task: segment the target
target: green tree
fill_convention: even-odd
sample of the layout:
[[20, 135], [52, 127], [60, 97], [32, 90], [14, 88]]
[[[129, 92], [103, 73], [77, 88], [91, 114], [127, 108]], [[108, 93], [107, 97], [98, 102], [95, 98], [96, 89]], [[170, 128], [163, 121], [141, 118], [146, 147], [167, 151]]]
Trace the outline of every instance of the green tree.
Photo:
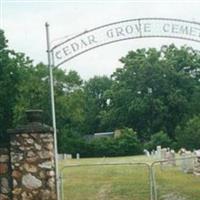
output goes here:
[[[51, 114], [49, 82], [49, 71], [47, 66], [41, 63], [34, 66], [31, 60], [22, 53], [18, 53], [8, 48], [7, 43], [8, 42], [5, 38], [3, 31], [0, 31], [0, 108], [0, 134], [2, 138], [7, 138], [6, 130], [24, 122], [24, 114], [26, 109], [40, 109], [44, 110], [44, 122], [51, 125]], [[84, 115], [83, 108], [84, 110], [84, 96], [82, 88], [82, 80], [75, 70], [68, 73], [60, 69], [56, 68], [52, 70], [54, 74], [56, 112], [57, 120], [57, 128], [62, 131], [58, 134], [59, 143], [59, 147], [61, 146], [62, 140], [65, 134], [63, 131], [68, 127], [76, 134], [76, 132], [80, 133], [83, 127]], [[70, 131], [66, 131], [66, 133]]]
[[147, 143], [145, 144], [145, 148], [149, 149], [150, 150], [156, 149], [157, 146], [160, 146], [164, 148], [171, 147], [173, 147], [172, 144], [173, 146], [173, 142], [172, 141], [167, 134], [162, 131], [161, 131], [157, 133], [156, 133], [151, 136], [151, 140]]
[[32, 67], [32, 61], [22, 53], [17, 53], [13, 50], [10, 50], [7, 45], [7, 41], [2, 30], [0, 30], [0, 125], [1, 123], [0, 129], [0, 133], [1, 137], [5, 139], [7, 138], [6, 131], [9, 128], [13, 127], [14, 115], [14, 108], [16, 104], [19, 93], [20, 93], [19, 86], [25, 75], [28, 69]]
[[[66, 73], [60, 69], [53, 69], [54, 77], [55, 102], [56, 112], [56, 118], [58, 133], [58, 143], [59, 151], [70, 150], [70, 141], [76, 136], [78, 140], [78, 133], [80, 134], [83, 127], [84, 113], [83, 111], [84, 107], [84, 97], [82, 89], [81, 90], [82, 81], [77, 73], [73, 71]], [[15, 124], [22, 123], [24, 115], [26, 109], [42, 109], [44, 112], [44, 121], [48, 124], [52, 125], [51, 118], [51, 108], [48, 69], [46, 65], [41, 63], [30, 69], [21, 83], [18, 88], [20, 92], [18, 96], [17, 101], [14, 107], [15, 120]], [[68, 133], [75, 134], [71, 139], [67, 138]], [[69, 145], [69, 149], [65, 149], [67, 145]]]
[[[199, 115], [200, 109], [200, 53], [188, 47], [184, 46], [180, 48], [171, 45], [169, 46], [163, 46], [159, 51], [153, 48], [149, 49], [140, 49], [135, 51], [131, 51], [124, 57], [119, 60], [123, 63], [123, 67], [116, 70], [111, 77], [101, 76], [96, 76], [87, 81], [83, 82], [79, 75], [74, 71], [66, 72], [57, 68], [53, 69], [54, 77], [55, 99], [58, 134], [59, 150], [63, 152], [70, 152], [74, 154], [78, 151], [86, 156], [97, 155], [126, 155], [141, 151], [137, 148], [139, 143], [142, 148], [142, 143], [146, 143], [152, 146], [159, 144], [167, 145], [171, 142], [178, 140], [179, 145], [184, 145], [189, 148], [198, 148], [198, 129], [199, 117], [193, 117]], [[49, 85], [49, 74], [48, 67], [44, 64], [40, 63], [34, 66], [31, 60], [22, 53], [19, 53], [9, 49], [7, 45], [7, 41], [2, 30], [0, 30], [0, 127], [1, 140], [6, 138], [6, 130], [15, 126], [23, 121], [25, 110], [39, 108], [44, 110], [44, 121], [51, 125], [51, 113]], [[104, 139], [104, 141], [95, 141], [90, 144], [85, 142], [82, 137], [86, 134], [90, 134], [101, 131], [109, 131], [129, 127], [137, 132], [126, 130], [122, 137], [113, 139]]]
[[48, 67], [41, 63], [33, 67], [31, 67], [22, 75], [24, 76], [19, 85], [18, 84], [18, 89], [19, 93], [17, 97], [16, 102], [13, 109], [14, 111], [14, 125], [16, 125], [22, 122], [23, 124], [25, 111], [28, 109], [42, 109], [44, 112], [44, 121], [49, 124], [51, 123], [51, 113], [49, 88], [48, 77]]
[[[191, 101], [194, 97], [199, 98], [198, 94], [199, 88], [200, 57], [198, 53], [190, 48], [185, 47], [177, 48], [173, 45], [168, 46], [170, 47], [163, 46], [159, 51], [155, 49], [141, 49], [134, 51], [130, 51], [127, 56], [121, 58], [121, 62], [124, 64], [123, 68], [119, 68], [112, 74], [113, 83], [109, 92], [106, 92], [110, 95], [109, 98], [111, 99], [109, 109], [104, 116], [104, 121], [109, 120], [113, 128], [128, 127], [134, 128], [138, 133], [140, 140], [145, 141], [149, 140], [153, 134], [162, 130], [168, 134], [170, 138], [175, 139], [175, 129], [178, 124], [184, 123], [186, 119], [192, 115], [192, 110], [195, 110]], [[198, 103], [196, 98], [196, 107]]]
[[107, 110], [109, 102], [106, 91], [107, 92], [108, 88], [109, 90], [112, 84], [112, 80], [109, 78], [105, 76], [99, 77], [101, 76], [94, 76], [96, 77], [92, 78], [86, 82], [83, 89], [84, 89], [85, 99], [85, 125], [86, 125], [85, 129], [85, 133], [90, 134], [101, 131], [106, 131], [108, 127], [102, 127], [101, 124], [101, 113]]
[[141, 154], [143, 146], [138, 139], [137, 134], [132, 128], [125, 128], [121, 130], [121, 134], [120, 136], [116, 138], [118, 145], [119, 150], [118, 155], [125, 156], [130, 155], [134, 155]]
[[179, 145], [180, 148], [184, 147], [185, 148], [190, 150], [199, 149], [200, 147], [200, 139], [199, 141], [200, 135], [200, 116], [194, 116], [194, 117], [188, 120], [185, 125], [181, 126], [183, 127], [178, 126], [176, 130], [177, 134], [177, 141]]

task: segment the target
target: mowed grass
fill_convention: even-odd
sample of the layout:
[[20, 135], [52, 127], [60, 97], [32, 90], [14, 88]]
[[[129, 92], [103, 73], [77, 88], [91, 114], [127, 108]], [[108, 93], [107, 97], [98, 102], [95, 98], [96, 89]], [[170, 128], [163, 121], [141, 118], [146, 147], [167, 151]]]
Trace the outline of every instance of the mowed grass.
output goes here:
[[[144, 165], [133, 165], [129, 164], [121, 165], [112, 165], [114, 163], [130, 163], [145, 162], [150, 164], [154, 161], [144, 156], [134, 156], [132, 157], [104, 158], [84, 159], [74, 160], [76, 159], [69, 160], [65, 160], [60, 163], [60, 169], [67, 165], [83, 165], [85, 166], [66, 167], [63, 171], [63, 182], [64, 200], [150, 200], [150, 190], [149, 173], [148, 168]], [[158, 200], [200, 200], [200, 177], [196, 177], [190, 174], [186, 174], [180, 171], [180, 167], [165, 167], [161, 169], [159, 165], [155, 167], [158, 196]], [[88, 164], [99, 164], [96, 166], [86, 166]], [[110, 165], [103, 165], [109, 163]]]
[[165, 168], [162, 171], [160, 167], [156, 167], [156, 180], [157, 186], [158, 196], [160, 200], [173, 200], [173, 198], [179, 200], [200, 200], [200, 177], [189, 174], [183, 173], [178, 167], [174, 168], [171, 167]]

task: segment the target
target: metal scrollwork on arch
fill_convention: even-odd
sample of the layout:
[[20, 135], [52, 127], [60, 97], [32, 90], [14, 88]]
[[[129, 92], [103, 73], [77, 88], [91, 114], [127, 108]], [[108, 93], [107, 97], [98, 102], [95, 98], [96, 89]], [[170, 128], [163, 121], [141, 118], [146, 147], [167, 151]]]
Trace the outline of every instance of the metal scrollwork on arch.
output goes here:
[[152, 38], [156, 37], [161, 38], [172, 38], [188, 40], [198, 42], [200, 42], [200, 23], [196, 22], [177, 19], [161, 18], [141, 18], [139, 19], [134, 19], [126, 20], [108, 24], [94, 28], [67, 39], [67, 40], [52, 47], [51, 50], [54, 60], [54, 66], [57, 67], [70, 60], [86, 52], [99, 47], [102, 46], [121, 41], [140, 38]]

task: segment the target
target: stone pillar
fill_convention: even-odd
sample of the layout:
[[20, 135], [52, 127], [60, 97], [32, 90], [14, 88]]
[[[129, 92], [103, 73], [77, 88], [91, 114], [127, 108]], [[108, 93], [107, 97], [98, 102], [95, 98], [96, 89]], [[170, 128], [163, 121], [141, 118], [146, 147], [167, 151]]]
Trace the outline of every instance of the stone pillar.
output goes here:
[[0, 147], [0, 200], [9, 200], [11, 197], [11, 187], [10, 170], [9, 154], [9, 150], [8, 146], [6, 147]]
[[30, 110], [26, 112], [27, 116], [27, 124], [20, 126], [15, 129], [9, 130], [10, 136], [10, 151], [12, 172], [13, 184], [13, 189], [12, 193], [13, 197], [13, 200], [56, 200], [56, 194], [55, 171], [55, 165], [53, 135], [53, 129], [45, 124], [41, 123], [41, 110]]

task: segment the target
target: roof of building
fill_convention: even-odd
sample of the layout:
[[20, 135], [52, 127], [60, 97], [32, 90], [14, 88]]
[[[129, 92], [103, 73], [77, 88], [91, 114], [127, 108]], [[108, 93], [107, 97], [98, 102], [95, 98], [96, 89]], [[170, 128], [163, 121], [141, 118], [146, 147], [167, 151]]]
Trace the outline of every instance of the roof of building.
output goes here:
[[94, 136], [110, 136], [114, 134], [114, 132], [103, 132], [99, 133], [94, 133]]

